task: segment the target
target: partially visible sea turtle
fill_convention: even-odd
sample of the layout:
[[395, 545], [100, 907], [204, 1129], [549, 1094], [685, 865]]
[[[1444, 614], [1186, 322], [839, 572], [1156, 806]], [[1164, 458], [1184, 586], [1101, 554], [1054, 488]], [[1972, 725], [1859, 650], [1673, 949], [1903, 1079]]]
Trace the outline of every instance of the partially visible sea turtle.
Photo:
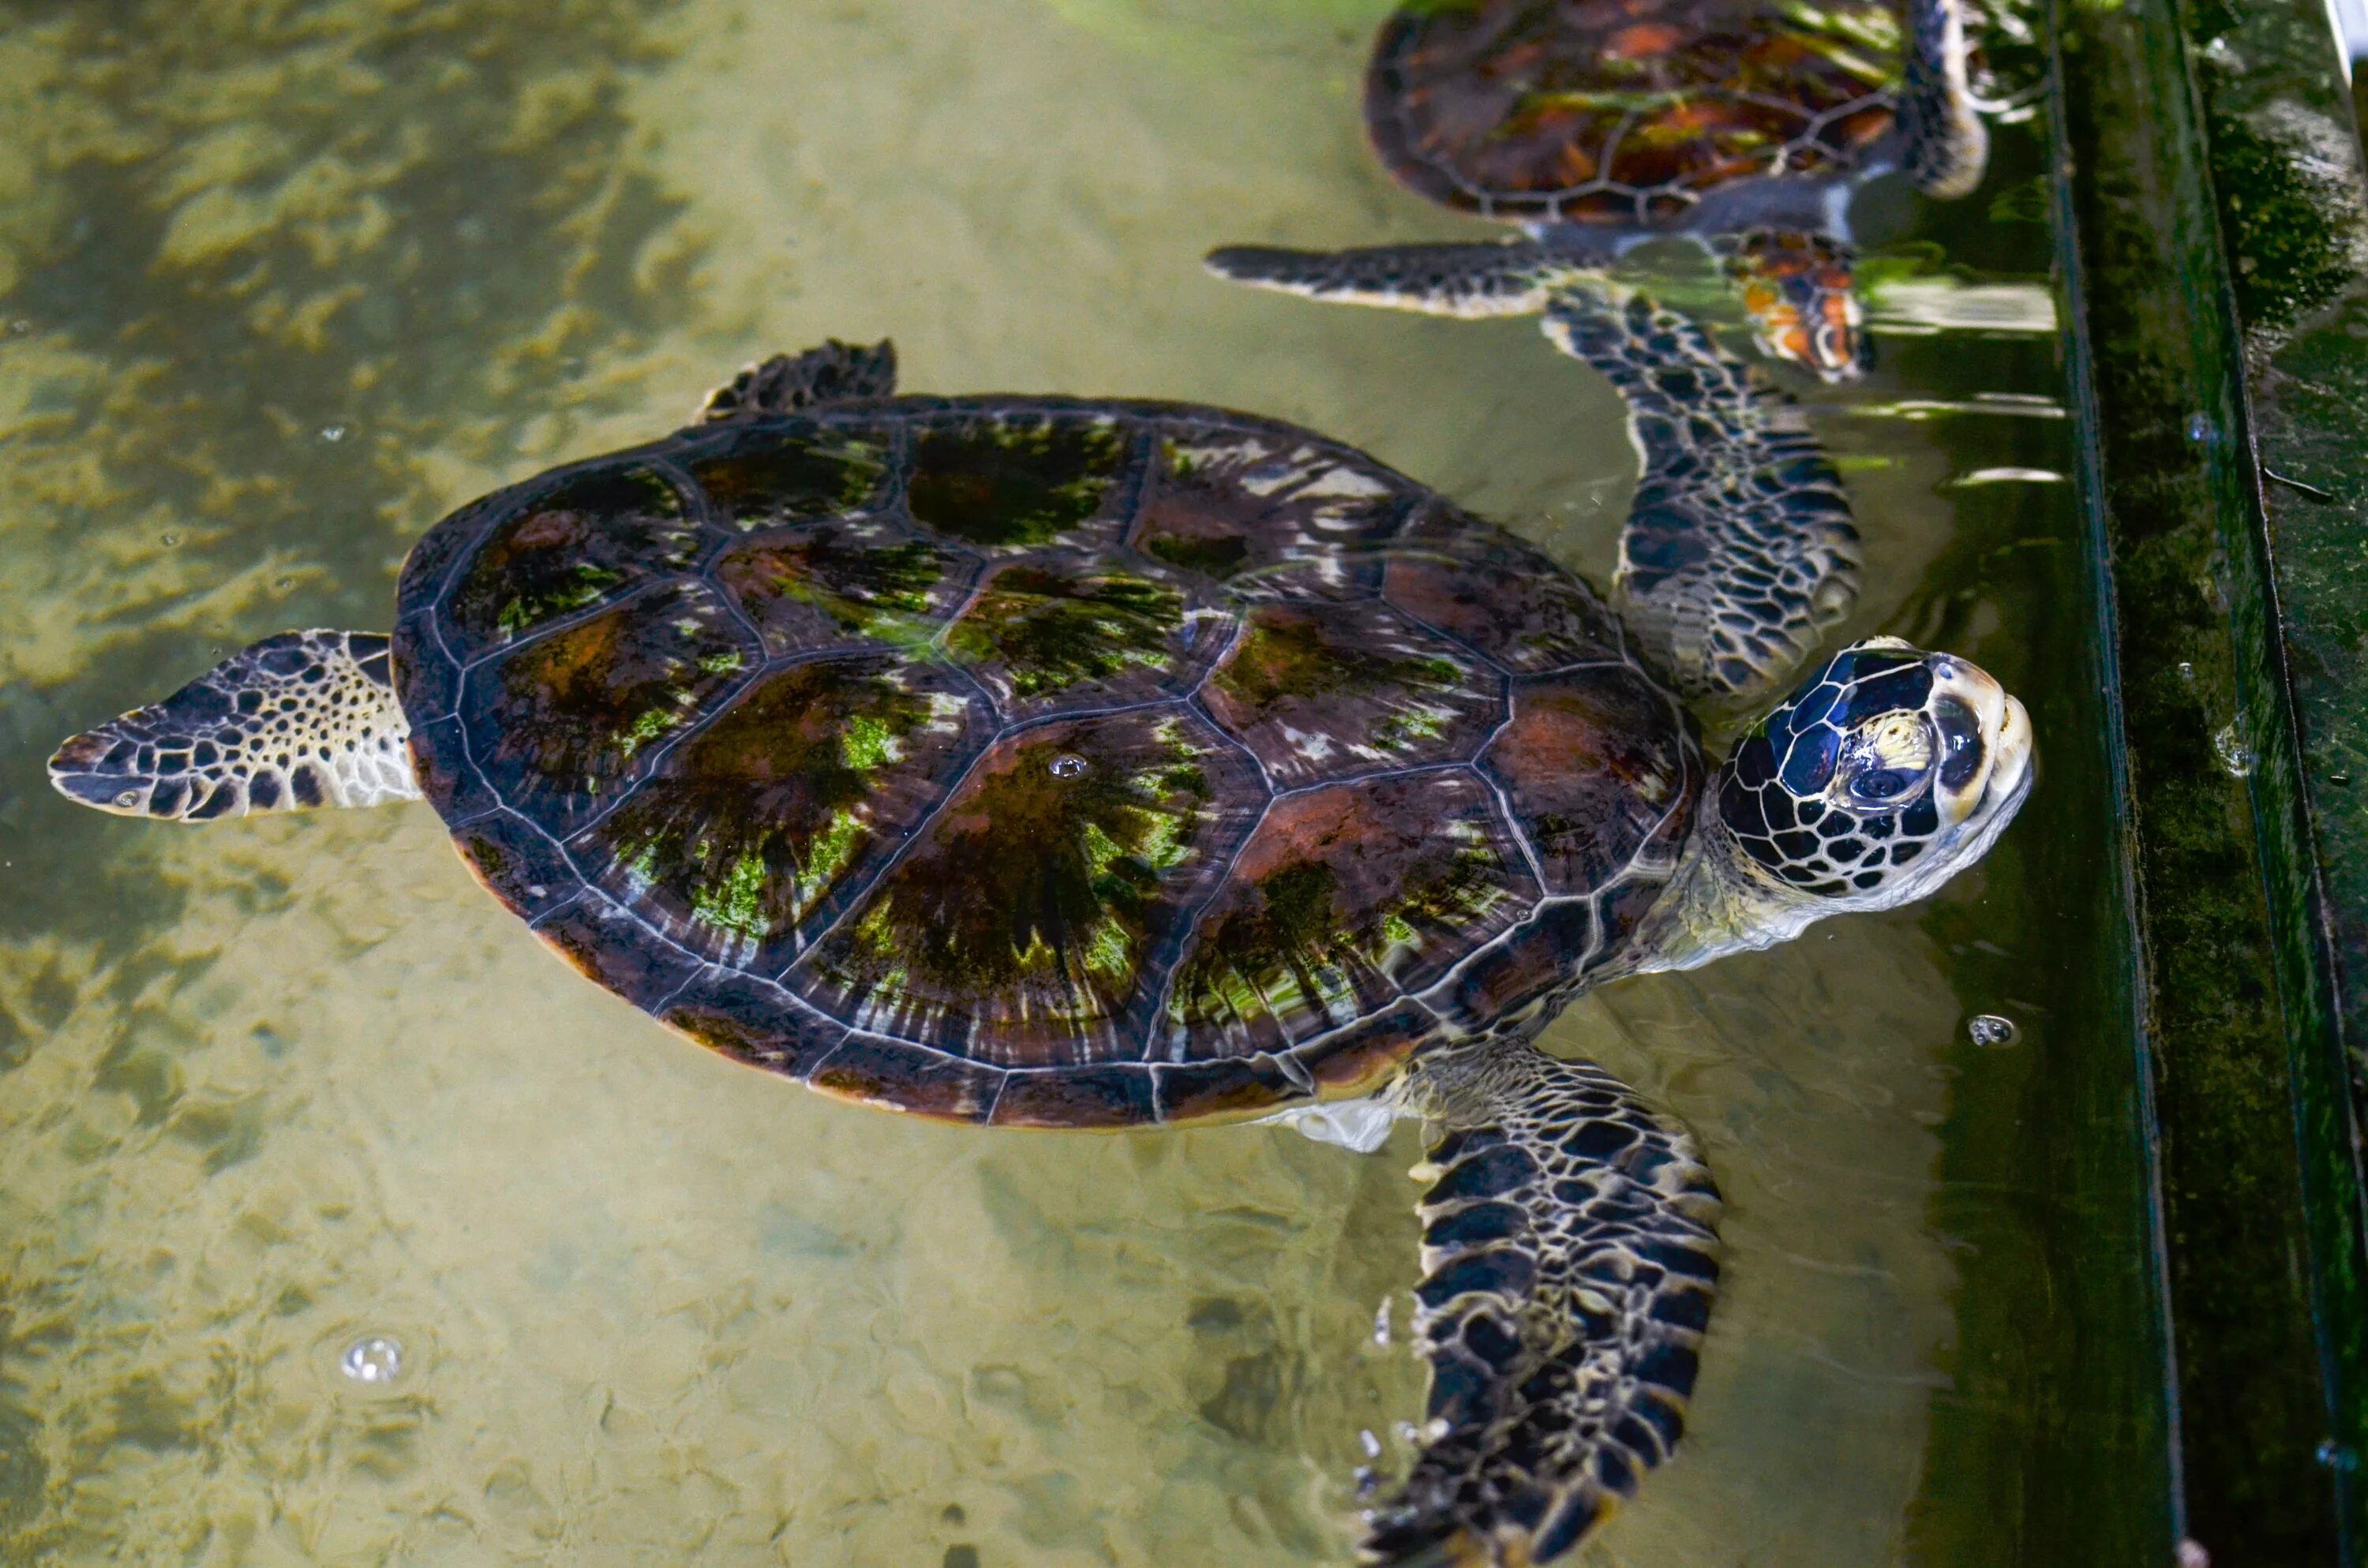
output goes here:
[[1413, 190], [1456, 210], [1519, 223], [1530, 239], [1506, 246], [1423, 246], [1322, 254], [1235, 246], [1213, 254], [1210, 265], [1226, 278], [1307, 294], [1452, 314], [1530, 312], [1573, 274], [1600, 273], [1630, 247], [1661, 234], [1687, 235], [1713, 251], [1736, 280], [1762, 350], [1836, 381], [1858, 375], [1863, 357], [1847, 210], [1853, 187], [1874, 175], [1903, 168], [1929, 196], [1964, 196], [1980, 181], [1988, 140], [1967, 85], [1964, 0], [1842, 0], [1818, 6], [1757, 0], [1413, 0], [1382, 26], [1369, 67], [1364, 105], [1371, 139], [1391, 173]]
[[[1692, 723], [1653, 665], [1691, 670], [1704, 690], [1758, 683], [1798, 654], [1781, 608], [1804, 559], [1848, 570], [1848, 528], [1831, 472], [1699, 332], [1638, 307], [1555, 319], [1570, 336], [1693, 380], [1721, 421], [1676, 421], [1635, 383], [1649, 472], [1629, 530], [1635, 642], [1588, 588], [1533, 549], [1365, 455], [1292, 426], [1205, 407], [1042, 397], [894, 397], [888, 346], [768, 360], [715, 395], [699, 424], [650, 445], [552, 470], [468, 506], [426, 533], [403, 567], [393, 635], [309, 631], [265, 639], [171, 697], [66, 741], [49, 765], [60, 791], [105, 811], [177, 822], [427, 797], [487, 888], [588, 977], [705, 1046], [844, 1098], [995, 1127], [1148, 1128], [1296, 1111], [1309, 1131], [1370, 1148], [1396, 1114], [1433, 1119], [1417, 1332], [1433, 1371], [1426, 1443], [1406, 1483], [1368, 1517], [1367, 1551], [1382, 1561], [1544, 1561], [1567, 1548], [1676, 1443], [1715, 1281], [1715, 1191], [1692, 1141], [1596, 1067], [1546, 1056], [1528, 1042], [1586, 985], [1782, 941], [1825, 915], [1919, 899], [1980, 856], [2015, 813], [2032, 775], [2024, 710], [1970, 663], [1876, 638], [1836, 654], [1706, 775]], [[1713, 619], [1759, 616], [1766, 636], [1713, 641]]]

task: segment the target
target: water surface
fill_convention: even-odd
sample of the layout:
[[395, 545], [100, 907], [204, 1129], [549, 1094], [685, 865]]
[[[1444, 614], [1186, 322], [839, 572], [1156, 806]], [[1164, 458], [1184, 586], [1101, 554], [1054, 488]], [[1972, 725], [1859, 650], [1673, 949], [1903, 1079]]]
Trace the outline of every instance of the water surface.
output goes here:
[[[1221, 241], [1340, 244], [1486, 233], [1393, 188], [1362, 147], [1356, 84], [1378, 5], [1360, 0], [962, 0], [179, 3], [18, 6], [0, 59], [0, 1560], [32, 1564], [1269, 1564], [1346, 1561], [1365, 1432], [1394, 1460], [1423, 1385], [1403, 1342], [1416, 1246], [1413, 1129], [1365, 1158], [1265, 1127], [1109, 1137], [983, 1134], [846, 1108], [697, 1051], [569, 972], [477, 889], [424, 806], [178, 828], [80, 812], [49, 793], [40, 764], [57, 739], [284, 627], [385, 628], [403, 552], [443, 511], [546, 465], [662, 435], [743, 361], [826, 337], [895, 336], [911, 391], [1026, 391], [1201, 399], [1299, 420], [1362, 447], [1607, 578], [1634, 461], [1611, 392], [1520, 323], [1469, 324], [1314, 306], [1209, 280], [1196, 258]], [[1701, 1132], [1726, 1195], [1729, 1262], [1686, 1447], [1581, 1561], [1767, 1567], [2013, 1561], [1964, 1496], [2019, 1484], [2021, 1426], [1961, 1353], [1968, 1301], [2045, 1291], [2028, 1181], [1997, 1139], [2047, 1043], [2016, 870], [2043, 811], [1928, 908], [1831, 923], [1788, 949], [1622, 985], [1572, 1009], [1547, 1043], [1596, 1057]], [[1892, 296], [1874, 379], [1815, 399], [1868, 536], [1867, 593], [1849, 628], [1944, 640], [2030, 692], [2018, 592], [2070, 526], [2039, 259], [2027, 131], [2005, 130], [1993, 184], [1949, 222], [1995, 235], [1969, 275], [1932, 266], [1902, 197], [1887, 256], [1924, 282]], [[338, 1358], [371, 1335], [403, 1346], [395, 1377], [357, 1382]], [[2016, 1015], [2015, 1046], [1968, 1045], [1972, 1012]]]

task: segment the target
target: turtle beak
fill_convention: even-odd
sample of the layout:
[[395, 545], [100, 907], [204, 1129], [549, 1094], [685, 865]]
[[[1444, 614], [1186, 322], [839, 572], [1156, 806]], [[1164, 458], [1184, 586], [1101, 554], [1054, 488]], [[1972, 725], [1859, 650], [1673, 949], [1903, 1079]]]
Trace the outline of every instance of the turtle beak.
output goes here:
[[1932, 656], [1935, 702], [1946, 698], [1971, 712], [1982, 760], [1971, 778], [1953, 779], [1944, 768], [1935, 801], [1951, 830], [1971, 830], [1986, 844], [2012, 818], [2033, 780], [2035, 756], [2032, 726], [2025, 707], [1988, 674], [1963, 659], [1944, 654]]
[[2003, 711], [1997, 727], [1991, 774], [1985, 791], [1985, 799], [2010, 818], [2030, 789], [2035, 771], [2035, 749], [2032, 725], [2025, 707], [2012, 696], [2003, 694]]

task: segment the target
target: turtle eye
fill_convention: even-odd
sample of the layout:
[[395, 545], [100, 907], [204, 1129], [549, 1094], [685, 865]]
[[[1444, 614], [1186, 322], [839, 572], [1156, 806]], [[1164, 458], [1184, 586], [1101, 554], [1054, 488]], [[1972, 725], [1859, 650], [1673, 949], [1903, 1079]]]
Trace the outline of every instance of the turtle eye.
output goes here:
[[1913, 790], [1919, 777], [1896, 769], [1873, 768], [1858, 774], [1849, 780], [1849, 792], [1854, 800], [1870, 806], [1885, 807], [1895, 805]]
[[1931, 782], [1937, 750], [1932, 724], [1918, 711], [1893, 710], [1863, 723], [1846, 739], [1828, 796], [1837, 805], [1866, 813], [1893, 812], [1921, 797]]

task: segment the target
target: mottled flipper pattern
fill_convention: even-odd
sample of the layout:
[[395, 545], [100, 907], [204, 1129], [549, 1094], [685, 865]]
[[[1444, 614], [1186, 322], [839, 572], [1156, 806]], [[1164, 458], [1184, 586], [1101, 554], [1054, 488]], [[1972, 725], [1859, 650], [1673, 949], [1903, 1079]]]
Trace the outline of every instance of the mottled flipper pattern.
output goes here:
[[1629, 630], [1687, 695], [1754, 699], [1781, 686], [1858, 598], [1859, 540], [1839, 477], [1792, 401], [1720, 349], [1702, 326], [1638, 297], [1614, 303], [1580, 290], [1565, 290], [1549, 306], [1544, 330], [1556, 345], [1607, 375], [1626, 402], [1645, 469], [1623, 529], [1615, 593]]
[[1408, 1101], [1448, 1129], [1430, 1156], [1416, 1334], [1432, 1367], [1429, 1438], [1403, 1487], [1370, 1516], [1363, 1548], [1368, 1559], [1395, 1565], [1545, 1563], [1576, 1545], [1677, 1443], [1715, 1286], [1718, 1195], [1691, 1136], [1652, 1115], [1618, 1082], [1593, 1065], [1554, 1059], [1523, 1043], [1492, 1042], [1417, 1062], [1407, 1082]]
[[70, 799], [113, 813], [186, 821], [327, 806], [359, 807], [420, 798], [406, 744], [409, 730], [391, 683], [387, 636], [311, 629], [279, 634], [255, 644], [157, 704], [138, 709], [68, 740], [49, 761], [51, 783]]
[[895, 351], [890, 339], [865, 347], [835, 339], [794, 356], [778, 355], [743, 369], [731, 382], [712, 392], [698, 417], [700, 424], [789, 415], [798, 410], [842, 399], [893, 396], [896, 379]]
[[1455, 244], [1379, 247], [1316, 252], [1255, 246], [1228, 246], [1211, 253], [1203, 263], [1212, 273], [1230, 280], [1326, 301], [1366, 304], [1467, 319], [1534, 314], [1544, 309], [1554, 289], [1582, 276], [1574, 256], [1524, 242], [1507, 244]]

